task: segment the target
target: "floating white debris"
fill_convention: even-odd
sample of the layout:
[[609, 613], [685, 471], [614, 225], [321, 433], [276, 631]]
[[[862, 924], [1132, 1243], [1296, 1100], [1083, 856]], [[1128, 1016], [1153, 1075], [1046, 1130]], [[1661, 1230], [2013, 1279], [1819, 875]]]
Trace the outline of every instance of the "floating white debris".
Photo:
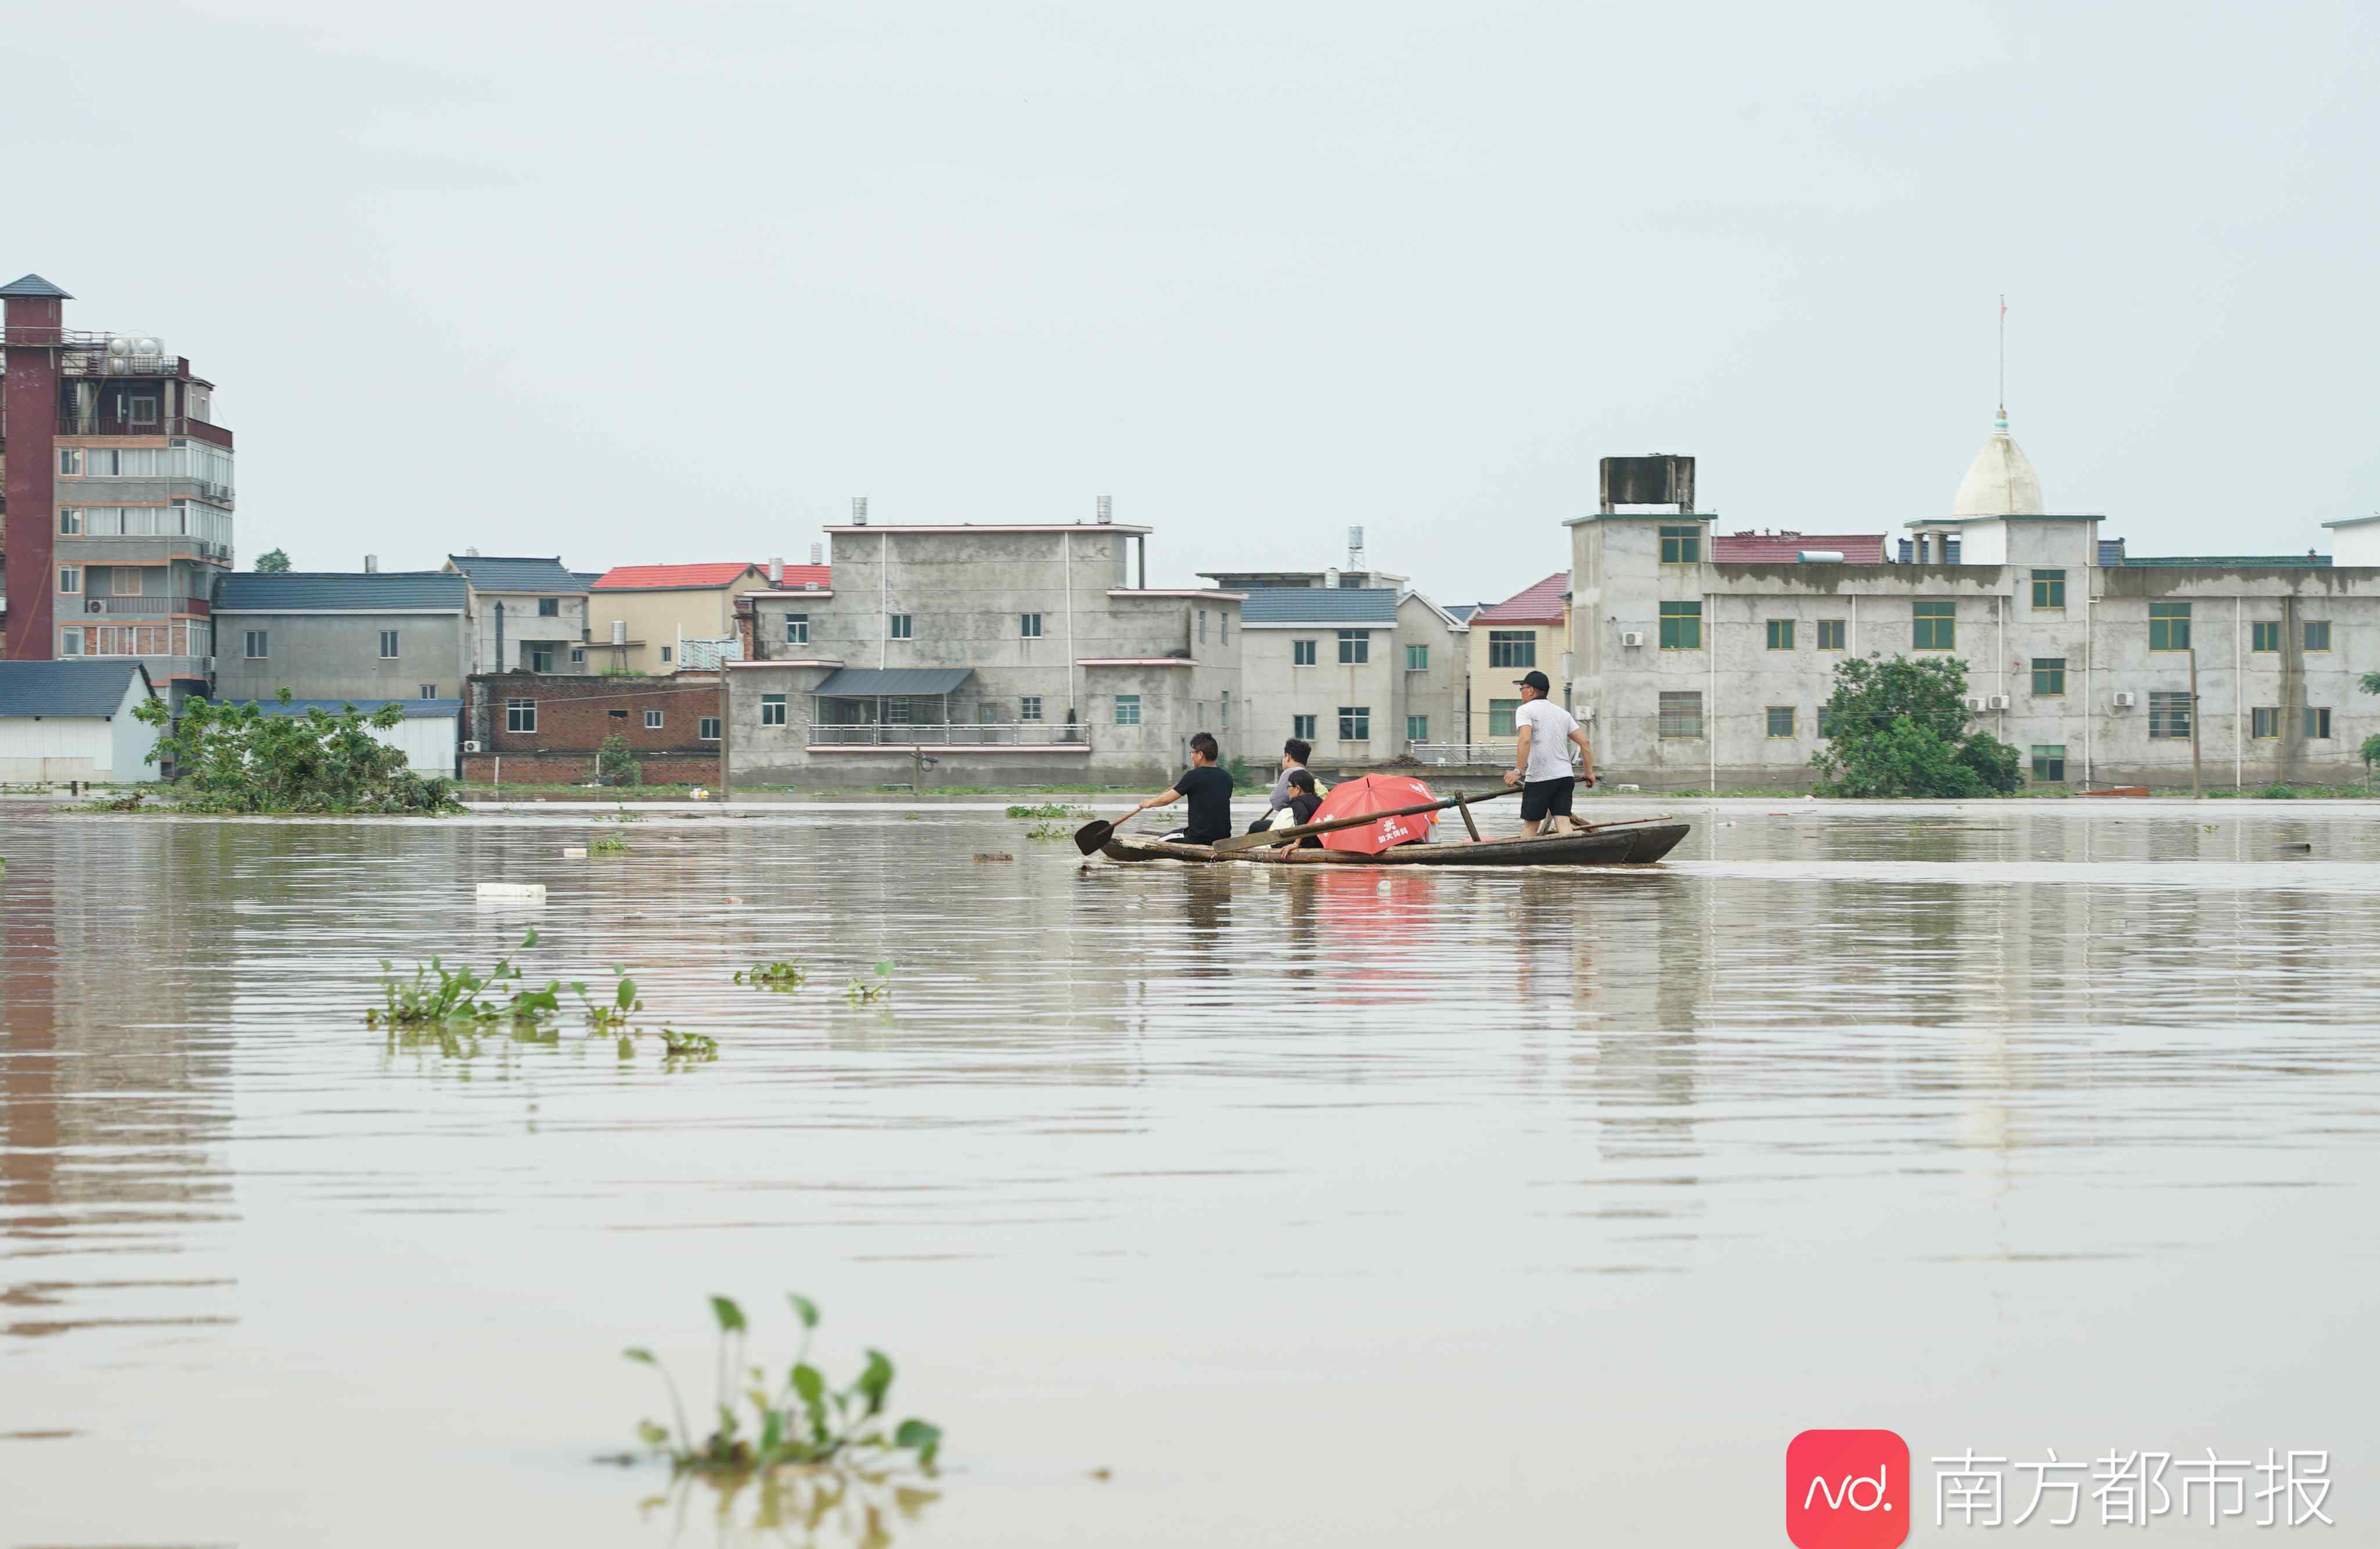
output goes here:
[[483, 902], [518, 902], [541, 903], [545, 902], [546, 889], [543, 884], [482, 883], [477, 885], [477, 898]]
[[562, 853], [565, 859], [577, 859], [586, 858], [589, 853], [586, 847], [565, 847]]

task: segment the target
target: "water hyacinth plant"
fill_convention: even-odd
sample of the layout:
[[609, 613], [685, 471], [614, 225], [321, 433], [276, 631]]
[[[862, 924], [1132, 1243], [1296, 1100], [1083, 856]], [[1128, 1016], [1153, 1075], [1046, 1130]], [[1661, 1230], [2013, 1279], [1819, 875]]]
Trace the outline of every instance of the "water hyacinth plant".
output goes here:
[[788, 962], [773, 961], [754, 964], [749, 970], [740, 970], [735, 974], [734, 983], [749, 985], [757, 988], [794, 989], [807, 983], [807, 974], [797, 966]]
[[855, 1004], [882, 999], [889, 996], [892, 975], [896, 965], [892, 960], [885, 960], [874, 964], [875, 978], [871, 980], [856, 976], [853, 977], [846, 986], [846, 994]]
[[[559, 1011], [559, 980], [539, 989], [514, 989], [510, 995], [498, 999], [507, 985], [520, 981], [521, 974], [509, 953], [481, 976], [467, 966], [450, 971], [434, 956], [427, 966], [417, 965], [411, 982], [398, 979], [389, 960], [380, 960], [382, 970], [392, 976], [383, 980], [384, 1006], [367, 1011], [367, 1024], [395, 1027], [510, 1021], [534, 1023], [549, 1019]], [[532, 927], [516, 952], [536, 945], [539, 935]]]
[[605, 834], [591, 838], [587, 846], [587, 852], [589, 857], [620, 855], [627, 852], [628, 847], [625, 839], [616, 834]]
[[[738, 1302], [715, 1294], [710, 1301], [718, 1333], [714, 1428], [698, 1446], [675, 1381], [649, 1349], [629, 1349], [625, 1357], [659, 1371], [669, 1393], [675, 1430], [649, 1420], [638, 1424], [639, 1439], [681, 1473], [741, 1475], [792, 1466], [900, 1462], [905, 1452], [924, 1471], [933, 1471], [942, 1437], [939, 1428], [920, 1419], [905, 1419], [887, 1434], [883, 1416], [893, 1375], [893, 1364], [881, 1351], [868, 1349], [862, 1372], [847, 1386], [832, 1388], [808, 1358], [820, 1314], [815, 1303], [797, 1294], [788, 1298], [804, 1332], [782, 1386], [773, 1386], [763, 1367], [745, 1364], [748, 1322]], [[735, 1400], [741, 1398], [749, 1407], [749, 1424]]]

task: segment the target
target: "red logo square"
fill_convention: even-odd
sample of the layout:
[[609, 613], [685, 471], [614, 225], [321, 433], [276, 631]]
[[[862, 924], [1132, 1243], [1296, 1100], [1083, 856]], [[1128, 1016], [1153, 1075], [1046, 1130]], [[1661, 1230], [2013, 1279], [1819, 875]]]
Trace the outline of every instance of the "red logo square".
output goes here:
[[1786, 1462], [1786, 1523], [1789, 1541], [1799, 1549], [1898, 1549], [1909, 1534], [1911, 1517], [1910, 1450], [1901, 1437], [1888, 1430], [1807, 1430], [1789, 1443]]

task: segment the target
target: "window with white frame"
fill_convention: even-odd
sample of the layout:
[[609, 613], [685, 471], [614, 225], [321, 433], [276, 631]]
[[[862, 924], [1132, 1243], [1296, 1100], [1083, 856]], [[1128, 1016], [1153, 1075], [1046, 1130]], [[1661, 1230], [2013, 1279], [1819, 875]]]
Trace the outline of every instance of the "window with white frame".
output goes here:
[[399, 655], [399, 632], [395, 630], [382, 630], [379, 632], [379, 655], [382, 660], [395, 660]]
[[419, 684], [419, 698], [426, 701], [437, 699], [437, 684], [431, 683], [424, 683]]
[[83, 588], [83, 575], [80, 567], [72, 565], [61, 565], [58, 571], [58, 591], [60, 595], [79, 595]]
[[1019, 701], [1018, 720], [1037, 722], [1043, 720], [1043, 698], [1038, 696], [1021, 696]]
[[706, 716], [698, 718], [698, 740], [708, 742], [721, 741], [721, 722], [719, 718]]
[[649, 731], [658, 731], [664, 728], [664, 712], [657, 709], [648, 709], [643, 712], [645, 729]]
[[60, 655], [67, 657], [84, 655], [85, 634], [80, 628], [74, 628], [63, 631], [60, 640]]
[[61, 447], [57, 449], [58, 464], [57, 472], [60, 477], [79, 477], [83, 474], [85, 464], [84, 449], [78, 447]]
[[910, 613], [890, 613], [888, 617], [888, 638], [901, 640], [914, 638], [914, 618]]
[[808, 646], [810, 640], [810, 622], [808, 613], [792, 613], [785, 617], [784, 643], [795, 646]]
[[1340, 707], [1338, 712], [1340, 741], [1369, 741], [1369, 707]]
[[1039, 638], [1043, 634], [1043, 615], [1038, 612], [1026, 612], [1020, 614], [1020, 637], [1027, 639]]
[[783, 694], [764, 694], [761, 697], [760, 722], [763, 726], [784, 726], [787, 720], [787, 709], [786, 696]]
[[1121, 726], [1137, 726], [1142, 724], [1142, 711], [1141, 697], [1137, 695], [1116, 695], [1114, 698], [1114, 724]]
[[61, 508], [59, 512], [59, 533], [66, 536], [80, 536], [83, 531], [83, 511], [79, 508]]
[[532, 698], [508, 698], [506, 702], [506, 731], [515, 733], [534, 733], [537, 729], [537, 703]]
[[245, 631], [244, 648], [244, 657], [250, 660], [265, 660], [269, 654], [269, 632], [261, 630]]

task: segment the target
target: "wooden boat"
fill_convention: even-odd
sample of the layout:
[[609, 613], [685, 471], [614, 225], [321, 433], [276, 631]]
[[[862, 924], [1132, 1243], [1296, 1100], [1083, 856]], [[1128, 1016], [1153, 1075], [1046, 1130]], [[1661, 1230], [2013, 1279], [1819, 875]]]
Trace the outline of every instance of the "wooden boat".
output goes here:
[[1426, 865], [1479, 867], [1641, 865], [1659, 861], [1691, 831], [1689, 824], [1669, 823], [1594, 829], [1556, 836], [1511, 838], [1470, 842], [1421, 842], [1395, 846], [1378, 854], [1326, 849], [1268, 847], [1220, 853], [1208, 846], [1121, 836], [1111, 837], [1100, 852], [1119, 863], [1167, 860], [1298, 865]]

